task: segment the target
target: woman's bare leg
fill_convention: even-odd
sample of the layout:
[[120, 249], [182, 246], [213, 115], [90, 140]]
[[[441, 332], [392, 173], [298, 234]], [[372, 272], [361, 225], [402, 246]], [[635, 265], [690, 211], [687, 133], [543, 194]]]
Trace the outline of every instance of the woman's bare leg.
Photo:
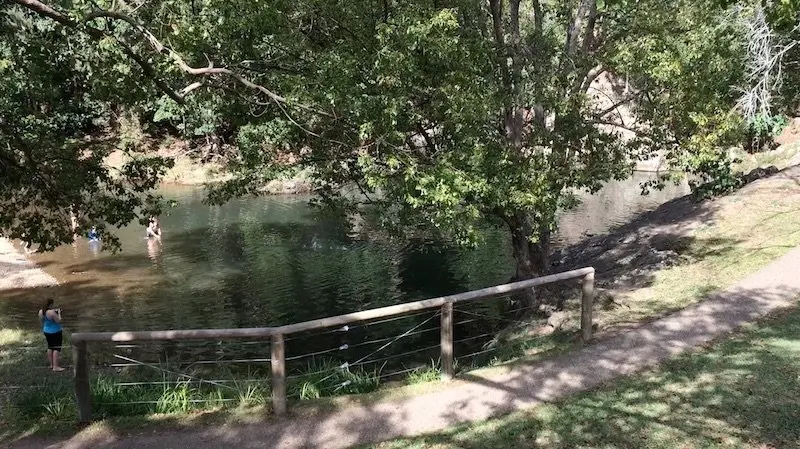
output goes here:
[[52, 359], [53, 359], [52, 364], [52, 370], [55, 371], [64, 371], [64, 368], [63, 368], [59, 366], [59, 362], [58, 360], [60, 351], [56, 350], [52, 350], [53, 354]]
[[47, 358], [48, 364], [51, 369], [53, 368], [53, 352], [51, 349], [47, 349]]

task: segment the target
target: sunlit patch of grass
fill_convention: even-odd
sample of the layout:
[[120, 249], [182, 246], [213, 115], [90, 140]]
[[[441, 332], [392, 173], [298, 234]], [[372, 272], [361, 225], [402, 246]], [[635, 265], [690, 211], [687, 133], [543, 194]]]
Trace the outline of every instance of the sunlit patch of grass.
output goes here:
[[622, 296], [619, 301], [626, 306], [609, 311], [599, 310], [596, 318], [607, 326], [622, 322], [638, 321], [668, 311], [682, 308], [699, 301], [710, 293], [724, 289], [762, 268], [791, 249], [800, 244], [800, 195], [778, 195], [768, 202], [761, 195], [740, 195], [738, 204], [731, 198], [721, 198], [712, 223], [693, 232], [689, 246], [684, 252], [689, 261], [657, 272], [651, 286], [639, 289]]
[[93, 412], [97, 417], [128, 416], [151, 413], [154, 408], [149, 402], [157, 401], [160, 397], [160, 389], [156, 387], [136, 386], [125, 386], [119, 385], [119, 379], [108, 375], [97, 375], [92, 385], [92, 394]]
[[0, 330], [0, 344], [1, 350], [5, 350], [9, 347], [24, 344], [29, 344], [33, 334], [29, 331], [25, 331], [20, 329], [4, 328]]
[[[11, 429], [34, 426], [43, 421], [56, 422], [73, 420], [75, 411], [74, 402], [71, 387], [71, 378], [68, 372], [54, 373], [48, 368], [45, 356], [46, 351], [43, 338], [38, 332], [5, 327], [0, 332], [0, 428]], [[68, 347], [64, 352], [69, 354]], [[62, 356], [62, 361], [67, 358]]]
[[735, 165], [734, 169], [743, 173], [747, 173], [757, 168], [762, 167], [774, 166], [780, 169], [787, 168], [794, 158], [800, 151], [800, 144], [796, 143], [792, 143], [781, 147], [773, 151], [749, 154], [742, 150], [738, 150], [734, 155], [742, 161]]
[[313, 359], [308, 365], [304, 371], [295, 378], [290, 380], [287, 387], [287, 394], [291, 397], [299, 398], [304, 400], [346, 394], [358, 394], [367, 393], [377, 390], [380, 384], [380, 369], [369, 370], [362, 367], [351, 367], [343, 366], [335, 361], [328, 359]]
[[441, 380], [441, 367], [439, 361], [432, 360], [430, 365], [418, 368], [415, 370], [408, 373], [406, 380], [408, 384], [417, 384], [429, 382], [435, 382]]
[[201, 400], [200, 391], [196, 388], [194, 388], [185, 382], [180, 382], [172, 386], [165, 387], [157, 401], [156, 408], [156, 413], [168, 414], [181, 413], [185, 413], [197, 409], [196, 402]]
[[531, 410], [480, 423], [461, 426], [436, 434], [366, 446], [381, 449], [497, 448], [522, 447], [559, 448], [586, 447], [611, 448], [703, 448], [722, 447], [759, 449], [766, 448], [800, 448], [800, 393], [800, 311], [795, 310], [769, 324], [760, 326], [720, 344], [705, 352], [688, 354], [678, 357], [647, 373], [622, 380], [609, 387], [581, 394]]
[[262, 406], [266, 405], [270, 399], [270, 391], [264, 385], [241, 382], [235, 382], [237, 405], [240, 408], [248, 408]]

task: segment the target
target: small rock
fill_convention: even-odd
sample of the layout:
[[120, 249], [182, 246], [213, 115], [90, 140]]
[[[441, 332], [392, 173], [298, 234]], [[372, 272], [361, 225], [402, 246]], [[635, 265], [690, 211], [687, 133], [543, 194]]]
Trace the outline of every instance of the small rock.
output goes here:
[[555, 312], [547, 319], [547, 325], [551, 327], [555, 330], [559, 329], [567, 322], [569, 318], [567, 312]]
[[297, 188], [298, 183], [296, 181], [290, 180], [289, 181], [285, 181], [283, 184], [283, 189], [282, 189], [284, 194], [294, 194], [297, 192], [298, 186]]
[[780, 171], [776, 166], [770, 166], [765, 168], [759, 167], [744, 175], [742, 178], [745, 183], [751, 183], [762, 178], [774, 175]]
[[634, 253], [624, 257], [618, 260], [618, 264], [623, 265], [628, 265], [632, 263], [639, 255], [638, 253]]

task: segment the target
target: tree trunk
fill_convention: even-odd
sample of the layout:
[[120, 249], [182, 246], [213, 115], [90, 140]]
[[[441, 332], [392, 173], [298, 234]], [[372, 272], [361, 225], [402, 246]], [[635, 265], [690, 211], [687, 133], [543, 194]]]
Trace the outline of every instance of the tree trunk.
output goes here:
[[[541, 226], [535, 240], [531, 239], [536, 225], [531, 219], [523, 214], [517, 214], [513, 217], [506, 220], [509, 225], [511, 233], [513, 254], [516, 262], [516, 273], [512, 280], [517, 281], [529, 279], [547, 274], [549, 268], [550, 236], [549, 229], [545, 226]], [[513, 300], [519, 304], [517, 308], [536, 311], [542, 300], [535, 295], [534, 289], [521, 291], [514, 295]]]

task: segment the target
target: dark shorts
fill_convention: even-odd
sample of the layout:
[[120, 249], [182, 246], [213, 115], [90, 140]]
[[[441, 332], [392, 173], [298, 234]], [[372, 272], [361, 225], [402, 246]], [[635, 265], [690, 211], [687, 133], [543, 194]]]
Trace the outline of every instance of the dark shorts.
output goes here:
[[47, 345], [48, 349], [61, 351], [62, 347], [63, 339], [63, 335], [62, 331], [54, 333], [44, 333], [45, 339], [46, 337]]

